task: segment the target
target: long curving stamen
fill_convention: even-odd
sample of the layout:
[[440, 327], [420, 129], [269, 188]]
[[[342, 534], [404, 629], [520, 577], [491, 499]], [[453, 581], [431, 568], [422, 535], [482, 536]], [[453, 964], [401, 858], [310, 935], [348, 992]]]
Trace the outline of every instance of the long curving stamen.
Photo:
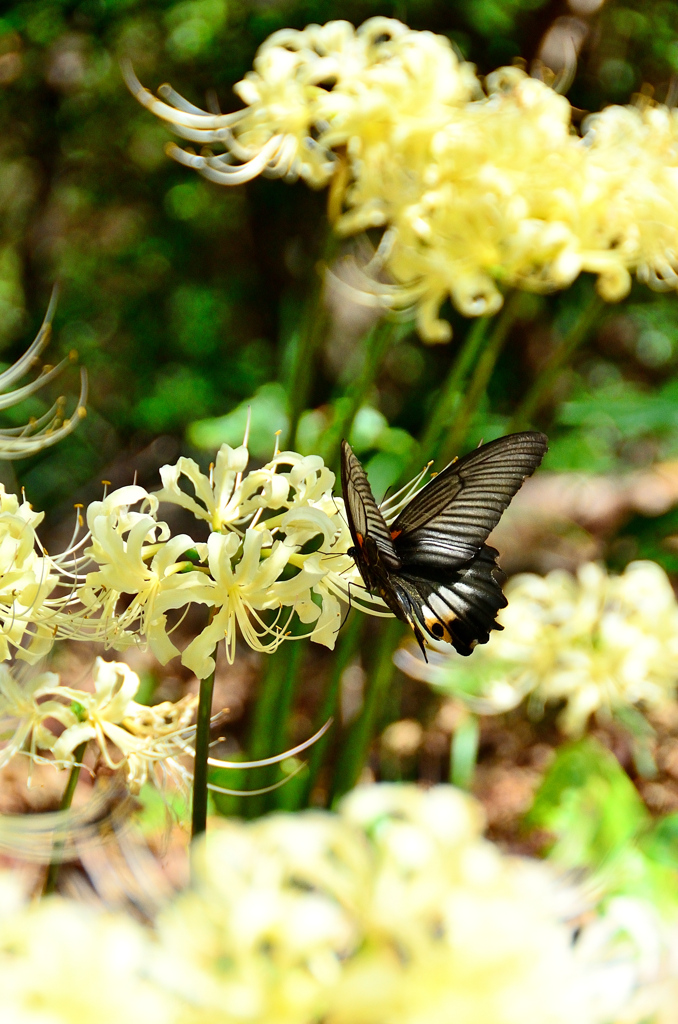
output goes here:
[[279, 781], [269, 786], [257, 789], [247, 790], [235, 790], [217, 786], [218, 785], [207, 782], [207, 788], [211, 791], [233, 796], [253, 796], [262, 795], [273, 791], [288, 783], [293, 778], [305, 767], [303, 761], [295, 770]]
[[24, 399], [35, 393], [58, 376], [63, 370], [68, 365], [74, 361], [71, 354], [63, 359], [55, 366], [40, 375], [32, 382], [20, 388], [14, 390], [4, 395], [0, 395], [0, 411], [17, 404]]
[[246, 762], [231, 762], [208, 757], [208, 764], [213, 767], [218, 767], [232, 769], [238, 769], [262, 767], [278, 763], [289, 758], [297, 755], [307, 749], [319, 740], [329, 729], [333, 723], [333, 719], [329, 718], [325, 724], [311, 737], [299, 745], [284, 752], [264, 759]]
[[23, 355], [10, 367], [0, 374], [0, 390], [3, 391], [27, 372], [47, 345], [51, 336], [51, 326], [57, 303], [59, 292], [59, 285], [55, 284], [52, 291], [48, 308], [36, 338]]
[[186, 152], [174, 143], [170, 142], [165, 146], [165, 151], [171, 158], [185, 166], [198, 170], [201, 175], [215, 183], [233, 185], [244, 183], [259, 175], [274, 157], [285, 137], [279, 134], [272, 137], [261, 149], [258, 154], [246, 163], [229, 168], [220, 163], [221, 169], [216, 169], [209, 161], [215, 159]]
[[[142, 85], [135, 74], [130, 59], [123, 59], [120, 65], [124, 80], [132, 95], [144, 106], [156, 115], [169, 122], [199, 128], [217, 128], [236, 123], [242, 117], [242, 113], [213, 115], [202, 111], [197, 114], [168, 105], [159, 100], [147, 89]], [[182, 103], [188, 105], [188, 101], [182, 99]]]

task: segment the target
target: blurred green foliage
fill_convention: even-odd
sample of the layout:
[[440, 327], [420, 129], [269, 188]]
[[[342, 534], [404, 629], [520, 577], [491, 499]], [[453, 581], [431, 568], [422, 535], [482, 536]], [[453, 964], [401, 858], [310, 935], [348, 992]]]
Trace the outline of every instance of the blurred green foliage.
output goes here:
[[[357, 24], [376, 13], [400, 18], [415, 28], [444, 32], [483, 72], [522, 56], [529, 62], [537, 55], [549, 31], [577, 12], [543, 0], [256, 0], [34, 0], [4, 4], [0, 21], [0, 354], [7, 363], [26, 345], [42, 316], [53, 280], [63, 280], [52, 358], [76, 347], [91, 376], [90, 417], [67, 443], [20, 466], [18, 475], [39, 508], [66, 499], [115, 460], [127, 460], [161, 433], [173, 434], [207, 462], [217, 443], [240, 440], [248, 404], [252, 404], [252, 452], [258, 459], [269, 456], [275, 428], [284, 430], [290, 410], [284, 387], [299, 325], [326, 242], [325, 197], [302, 186], [262, 180], [231, 190], [208, 183], [164, 157], [168, 131], [134, 101], [122, 84], [118, 59], [129, 56], [144, 83], [153, 89], [165, 80], [200, 106], [210, 94], [226, 111], [238, 105], [231, 86], [250, 68], [257, 46], [274, 30], [342, 17]], [[551, 433], [550, 469], [616, 470], [678, 453], [677, 306], [674, 295], [654, 295], [637, 286], [630, 303], [610, 310], [539, 411], [536, 424]], [[586, 35], [570, 96], [580, 116], [609, 102], [625, 101], [645, 82], [664, 100], [678, 69], [678, 12], [670, 2], [611, 2], [579, 19]], [[448, 308], [456, 334], [452, 345], [425, 349], [413, 333], [394, 344], [353, 427], [352, 437], [378, 492], [384, 491], [418, 457], [416, 443], [467, 324]], [[566, 293], [534, 304], [534, 312], [513, 331], [467, 440], [500, 435], [547, 351], [564, 335], [589, 283], [580, 282]], [[300, 419], [299, 446], [314, 451], [340, 402], [355, 362], [326, 350], [317, 362], [309, 408]], [[17, 420], [44, 411], [43, 399], [33, 398], [29, 409], [15, 409]]]
[[670, 814], [654, 822], [635, 787], [612, 753], [591, 737], [560, 748], [541, 785], [527, 819], [528, 826], [547, 830], [553, 837], [550, 856], [562, 866], [594, 872], [609, 894], [628, 894], [649, 898], [659, 907], [674, 909], [678, 898], [678, 814]]

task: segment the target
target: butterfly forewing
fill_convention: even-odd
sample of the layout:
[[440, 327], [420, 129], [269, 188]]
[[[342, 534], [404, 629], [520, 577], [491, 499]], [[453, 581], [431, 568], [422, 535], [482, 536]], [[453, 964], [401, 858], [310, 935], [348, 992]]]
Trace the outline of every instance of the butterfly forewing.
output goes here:
[[468, 562], [477, 553], [526, 477], [539, 465], [547, 448], [547, 438], [541, 433], [525, 432], [500, 438], [481, 447], [448, 466], [414, 497], [391, 526], [396, 555], [406, 567], [458, 568]]
[[399, 568], [400, 563], [395, 551], [390, 531], [382, 516], [371, 490], [365, 471], [347, 441], [342, 441], [342, 488], [349, 515], [348, 520], [354, 544], [358, 552], [362, 552], [367, 538], [376, 545], [385, 568], [392, 570]]

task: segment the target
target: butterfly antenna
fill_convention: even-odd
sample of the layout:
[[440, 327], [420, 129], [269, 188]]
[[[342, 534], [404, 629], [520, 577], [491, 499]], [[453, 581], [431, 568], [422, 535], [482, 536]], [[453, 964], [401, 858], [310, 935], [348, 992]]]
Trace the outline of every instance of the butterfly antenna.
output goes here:
[[379, 508], [386, 503], [388, 499], [389, 493], [393, 488], [394, 485], [389, 485], [384, 494], [379, 504]]
[[345, 615], [338, 628], [337, 633], [343, 628], [352, 609], [351, 598], [351, 589], [352, 583], [350, 580], [347, 586], [348, 596], [348, 606], [347, 611]]

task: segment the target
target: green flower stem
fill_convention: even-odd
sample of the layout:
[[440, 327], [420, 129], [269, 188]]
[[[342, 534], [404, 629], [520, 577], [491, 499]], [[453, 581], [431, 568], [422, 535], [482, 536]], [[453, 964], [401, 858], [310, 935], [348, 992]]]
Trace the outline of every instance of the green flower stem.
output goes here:
[[393, 653], [401, 637], [404, 627], [400, 620], [394, 619], [384, 623], [369, 677], [363, 709], [353, 724], [340, 754], [335, 776], [332, 794], [333, 802], [337, 800], [355, 785], [367, 760], [371, 743], [378, 724], [379, 715], [384, 703], [394, 675]]
[[450, 750], [450, 782], [457, 787], [469, 791], [472, 785], [478, 755], [480, 731], [478, 717], [470, 713], [462, 721], [452, 735]]
[[363, 351], [363, 361], [361, 369], [356, 378], [349, 386], [343, 396], [335, 402], [335, 419], [322, 439], [320, 452], [326, 463], [334, 468], [338, 467], [339, 453], [339, 445], [342, 439], [349, 436], [353, 422], [357, 413], [369, 396], [385, 356], [392, 344], [410, 330], [410, 326], [382, 320], [366, 335], [361, 344]]
[[[74, 763], [70, 771], [68, 780], [61, 799], [59, 809], [65, 811], [70, 809], [77, 784], [83, 759], [88, 742], [86, 740], [74, 750]], [[53, 849], [53, 857], [48, 869], [42, 895], [49, 895], [55, 891], [61, 864], [61, 853], [64, 845], [63, 840], [56, 840]]]
[[208, 793], [207, 789], [208, 771], [207, 761], [209, 754], [210, 731], [214, 678], [214, 671], [210, 676], [200, 681], [198, 710], [197, 714], [193, 790], [192, 823], [192, 835], [193, 839], [206, 831], [207, 807]]
[[569, 363], [574, 353], [589, 335], [599, 316], [604, 304], [597, 294], [593, 293], [568, 332], [532, 384], [512, 418], [509, 427], [509, 432], [521, 430], [531, 425], [545, 395], [551, 390], [563, 368]]
[[[323, 702], [316, 721], [316, 728], [320, 728], [331, 716], [335, 718], [335, 736], [336, 734], [336, 721], [339, 705], [341, 677], [353, 658], [358, 647], [364, 619], [358, 612], [352, 611], [338, 643], [333, 657], [331, 670]], [[308, 769], [297, 789], [293, 809], [308, 806], [310, 797], [317, 783], [319, 774], [325, 765], [325, 761], [331, 740], [331, 731], [316, 742], [311, 750], [308, 762]]]
[[[467, 332], [453, 362], [447, 378], [440, 391], [439, 395], [421, 439], [420, 450], [425, 458], [430, 458], [436, 451], [444, 434], [454, 421], [455, 411], [459, 404], [465, 382], [487, 337], [491, 318], [481, 317], [474, 320]], [[420, 469], [419, 455], [404, 478], [408, 479]]]
[[503, 310], [495, 321], [493, 330], [475, 365], [467, 390], [460, 404], [458, 404], [453, 426], [440, 451], [441, 462], [444, 466], [457, 455], [466, 438], [470, 427], [484, 395], [498, 358], [523, 302], [523, 295], [515, 291], [506, 299]]

